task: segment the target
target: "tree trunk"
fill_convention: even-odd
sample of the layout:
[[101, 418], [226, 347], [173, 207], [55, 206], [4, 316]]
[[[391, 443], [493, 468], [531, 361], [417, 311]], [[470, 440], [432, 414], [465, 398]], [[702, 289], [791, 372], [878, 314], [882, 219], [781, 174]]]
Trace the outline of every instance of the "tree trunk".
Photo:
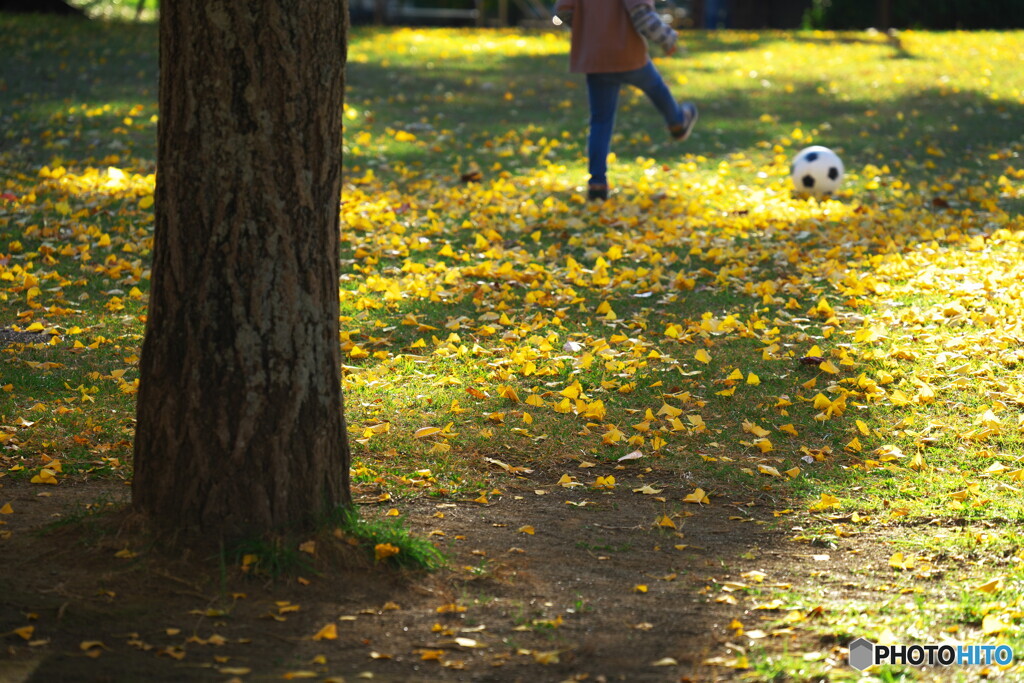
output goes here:
[[134, 461], [133, 504], [159, 531], [179, 530], [223, 538], [309, 528], [338, 505], [349, 503], [349, 457], [340, 384], [338, 262], [342, 111], [347, 32], [347, 0], [164, 0], [160, 6], [160, 69], [156, 219], [150, 303], [142, 354]]

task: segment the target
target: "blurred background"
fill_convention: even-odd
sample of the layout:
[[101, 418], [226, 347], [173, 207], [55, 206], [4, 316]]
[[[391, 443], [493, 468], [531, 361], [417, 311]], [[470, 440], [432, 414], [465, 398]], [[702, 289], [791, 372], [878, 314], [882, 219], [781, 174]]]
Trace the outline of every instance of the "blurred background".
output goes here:
[[[1024, 27], [1024, 0], [656, 0], [656, 7], [676, 28], [795, 29], [821, 29], [912, 28], [941, 30], [958, 29], [1000, 29]], [[552, 3], [540, 0], [350, 0], [352, 22], [413, 25], [550, 26]]]
[[[1024, 28], [1024, 0], [655, 0], [658, 11], [678, 29], [825, 29], [830, 30], [887, 29], [966, 30]], [[552, 27], [551, 0], [350, 0], [350, 14], [354, 24], [428, 26], [458, 26], [548, 28]], [[159, 0], [0, 0], [0, 11], [69, 13], [120, 20], [153, 20], [159, 13]]]

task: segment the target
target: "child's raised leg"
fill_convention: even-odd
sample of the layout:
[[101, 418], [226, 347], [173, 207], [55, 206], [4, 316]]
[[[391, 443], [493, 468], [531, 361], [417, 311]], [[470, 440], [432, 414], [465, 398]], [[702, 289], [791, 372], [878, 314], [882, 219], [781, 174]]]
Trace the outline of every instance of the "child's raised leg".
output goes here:
[[692, 102], [677, 103], [663, 79], [653, 63], [649, 61], [645, 66], [639, 69], [621, 74], [624, 81], [644, 92], [664, 118], [671, 134], [676, 139], [685, 140], [689, 135], [697, 119], [697, 108]]

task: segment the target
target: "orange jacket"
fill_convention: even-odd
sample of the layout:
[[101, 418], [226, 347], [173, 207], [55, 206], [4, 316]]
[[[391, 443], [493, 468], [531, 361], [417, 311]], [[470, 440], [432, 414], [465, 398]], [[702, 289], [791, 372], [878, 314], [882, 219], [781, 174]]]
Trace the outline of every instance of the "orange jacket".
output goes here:
[[639, 5], [647, 5], [653, 8], [653, 0], [556, 0], [555, 13], [572, 12], [572, 37], [570, 59], [570, 71], [578, 73], [603, 73], [635, 70], [645, 66], [649, 58], [647, 44], [635, 28], [629, 15], [630, 10]]

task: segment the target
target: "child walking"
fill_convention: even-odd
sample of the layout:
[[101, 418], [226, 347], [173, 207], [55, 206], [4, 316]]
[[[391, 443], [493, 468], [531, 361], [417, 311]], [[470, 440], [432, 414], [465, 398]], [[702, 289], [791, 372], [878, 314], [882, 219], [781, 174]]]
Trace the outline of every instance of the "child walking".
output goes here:
[[663, 117], [673, 138], [682, 141], [688, 137], [698, 117], [697, 107], [691, 102], [677, 103], [649, 56], [645, 39], [660, 46], [667, 55], [674, 54], [678, 34], [663, 22], [654, 10], [653, 0], [556, 0], [555, 15], [572, 29], [570, 72], [586, 74], [590, 119], [588, 141], [588, 200], [605, 200], [608, 195], [607, 163], [621, 86], [627, 84], [636, 87], [645, 93]]

